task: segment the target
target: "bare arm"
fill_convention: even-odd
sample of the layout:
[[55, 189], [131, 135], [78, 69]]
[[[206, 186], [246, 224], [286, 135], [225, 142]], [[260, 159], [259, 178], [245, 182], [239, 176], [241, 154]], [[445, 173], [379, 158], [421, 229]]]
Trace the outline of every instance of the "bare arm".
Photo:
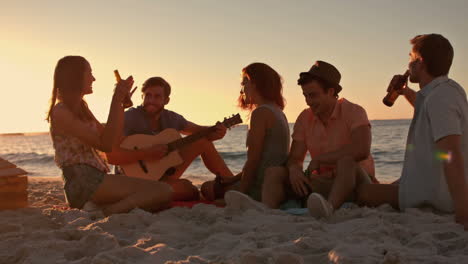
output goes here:
[[351, 143], [343, 146], [343, 147], [335, 151], [322, 154], [313, 159], [320, 164], [334, 164], [343, 157], [348, 156], [353, 157], [357, 162], [361, 161], [365, 159], [370, 155], [371, 137], [371, 131], [369, 125], [365, 125], [355, 128], [351, 133]]
[[244, 193], [248, 191], [250, 187], [254, 182], [257, 175], [256, 174], [257, 167], [261, 160], [261, 156], [264, 145], [264, 141], [266, 133], [269, 123], [269, 119], [272, 119], [272, 113], [268, 109], [262, 108], [258, 108], [252, 112], [250, 123], [250, 127], [248, 132], [247, 153], [247, 160], [244, 166], [241, 181], [240, 187], [240, 191]]
[[[396, 92], [400, 95], [404, 95], [408, 102], [414, 107], [414, 103], [416, 98], [416, 92], [410, 88], [408, 87], [407, 82], [408, 75], [394, 75], [387, 89], [387, 92], [391, 92], [394, 88]], [[403, 87], [396, 87], [399, 85], [402, 78], [404, 78], [406, 81]]]
[[133, 80], [130, 76], [127, 80], [119, 82], [116, 88], [113, 96], [106, 126], [102, 130], [102, 127], [98, 126], [102, 132], [97, 133], [93, 130], [84, 122], [75, 117], [73, 113], [63, 105], [55, 107], [52, 116], [52, 123], [55, 131], [76, 137], [92, 147], [104, 152], [111, 150], [113, 146], [119, 138], [119, 131], [121, 131], [123, 126], [123, 112], [122, 101], [125, 95], [128, 91], [133, 83]]
[[186, 135], [190, 135], [200, 131], [209, 127], [205, 126], [202, 126], [189, 121], [187, 121], [187, 124], [181, 132], [182, 134]]
[[117, 86], [116, 86], [109, 113], [108, 118], [100, 139], [102, 144], [101, 149], [97, 148], [104, 152], [112, 150], [113, 146], [117, 144], [120, 140], [121, 136], [121, 131], [123, 130], [124, 114], [122, 103], [125, 98], [128, 94], [134, 82], [132, 75], [125, 80], [118, 82]]
[[303, 167], [303, 164], [307, 150], [305, 143], [300, 141], [293, 140], [290, 151], [288, 160], [287, 165], [288, 168], [293, 168], [298, 169], [302, 171]]
[[414, 105], [416, 98], [416, 92], [410, 88], [406, 86], [406, 88], [402, 89], [401, 95], [402, 94], [403, 94], [409, 103], [414, 107]]
[[[216, 123], [216, 130], [212, 133], [207, 136], [207, 139], [213, 141], [223, 138], [225, 136], [227, 129], [225, 126], [220, 123]], [[211, 127], [205, 126], [201, 126], [196, 124], [189, 121], [188, 121], [186, 127], [180, 132], [185, 135], [190, 135], [199, 131], [210, 128]]]
[[306, 186], [308, 180], [305, 176], [303, 172], [303, 164], [305, 156], [307, 152], [307, 148], [305, 142], [293, 140], [288, 160], [287, 165], [289, 180], [294, 192], [298, 195], [302, 197], [306, 196], [309, 192]]
[[436, 142], [436, 145], [439, 151], [443, 154], [447, 154], [447, 158], [444, 162], [444, 172], [446, 180], [454, 205], [456, 221], [464, 225], [465, 229], [468, 229], [468, 207], [466, 206], [468, 203], [468, 187], [465, 179], [464, 162], [463, 155], [460, 148], [461, 144], [459, 135], [449, 135]]

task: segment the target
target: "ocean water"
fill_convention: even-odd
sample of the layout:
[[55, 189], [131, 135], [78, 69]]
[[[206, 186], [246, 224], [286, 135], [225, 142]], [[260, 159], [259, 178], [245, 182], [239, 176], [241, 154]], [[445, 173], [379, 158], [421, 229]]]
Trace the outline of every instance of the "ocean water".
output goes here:
[[[47, 134], [38, 134], [34, 135], [18, 135], [0, 136], [0, 157], [10, 161], [29, 172], [29, 176], [34, 177], [54, 176], [60, 177], [61, 173], [54, 163], [54, 150], [52, 146], [51, 137]], [[396, 180], [400, 177], [404, 157], [404, 153], [407, 133], [409, 128], [410, 120], [376, 120], [371, 122], [372, 126], [372, 146], [371, 150], [375, 161], [376, 173], [378, 180], [386, 182]], [[215, 142], [216, 147], [222, 156], [229, 168], [235, 173], [240, 172], [246, 160], [246, 149], [245, 145], [247, 129], [247, 126], [243, 125], [232, 128], [223, 139]], [[205, 168], [202, 160], [197, 158], [187, 170], [184, 177], [192, 180], [195, 182], [199, 182], [212, 179], [213, 175]], [[305, 163], [310, 162], [310, 157], [306, 157]], [[291, 132], [293, 124], [290, 124]]]

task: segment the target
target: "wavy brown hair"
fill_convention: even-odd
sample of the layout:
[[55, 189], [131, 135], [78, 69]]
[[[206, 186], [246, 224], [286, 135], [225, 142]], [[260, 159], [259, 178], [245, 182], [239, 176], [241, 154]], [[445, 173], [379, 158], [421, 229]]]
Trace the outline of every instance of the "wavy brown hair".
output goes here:
[[[63, 102], [76, 117], [84, 121], [93, 120], [94, 118], [86, 103], [82, 97], [82, 92], [84, 84], [84, 75], [86, 68], [89, 63], [84, 57], [78, 56], [66, 56], [59, 60], [55, 68], [52, 95], [49, 110], [46, 119], [50, 124], [52, 111], [58, 100], [59, 102]], [[74, 107], [77, 103], [80, 107]]]
[[[242, 75], [247, 77], [249, 80], [255, 84], [256, 89], [261, 96], [266, 99], [272, 101], [282, 109], [284, 109], [285, 105], [285, 100], [282, 94], [282, 89], [283, 89], [281, 76], [272, 68], [268, 65], [264, 63], [253, 63], [242, 69]], [[249, 104], [244, 101], [242, 94], [238, 97], [238, 105], [243, 109], [253, 110], [254, 104]]]
[[170, 85], [166, 80], [161, 77], [151, 77], [145, 81], [142, 87], [142, 92], [144, 93], [147, 89], [149, 87], [158, 86], [163, 87], [165, 95], [165, 97], [169, 97], [171, 93], [171, 87]]

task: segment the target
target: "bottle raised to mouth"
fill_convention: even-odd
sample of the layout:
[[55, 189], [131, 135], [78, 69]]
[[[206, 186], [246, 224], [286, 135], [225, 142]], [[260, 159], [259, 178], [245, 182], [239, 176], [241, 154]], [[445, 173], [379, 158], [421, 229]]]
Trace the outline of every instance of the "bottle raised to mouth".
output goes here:
[[388, 91], [387, 95], [383, 98], [383, 102], [386, 106], [391, 107], [395, 102], [399, 95], [398, 91], [402, 89], [405, 85], [408, 79], [409, 75], [409, 70], [407, 70], [404, 74], [395, 79], [395, 78], [392, 79], [387, 90]]

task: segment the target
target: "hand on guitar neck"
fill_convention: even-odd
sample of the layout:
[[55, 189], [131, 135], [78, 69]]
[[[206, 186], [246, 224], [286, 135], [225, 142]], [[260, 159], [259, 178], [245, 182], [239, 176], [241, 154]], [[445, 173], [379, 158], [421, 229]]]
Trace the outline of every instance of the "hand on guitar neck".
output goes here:
[[224, 126], [221, 122], [217, 122], [215, 126], [214, 125], [215, 131], [209, 134], [206, 138], [211, 141], [215, 141], [221, 139], [225, 136], [227, 130], [226, 126]]

